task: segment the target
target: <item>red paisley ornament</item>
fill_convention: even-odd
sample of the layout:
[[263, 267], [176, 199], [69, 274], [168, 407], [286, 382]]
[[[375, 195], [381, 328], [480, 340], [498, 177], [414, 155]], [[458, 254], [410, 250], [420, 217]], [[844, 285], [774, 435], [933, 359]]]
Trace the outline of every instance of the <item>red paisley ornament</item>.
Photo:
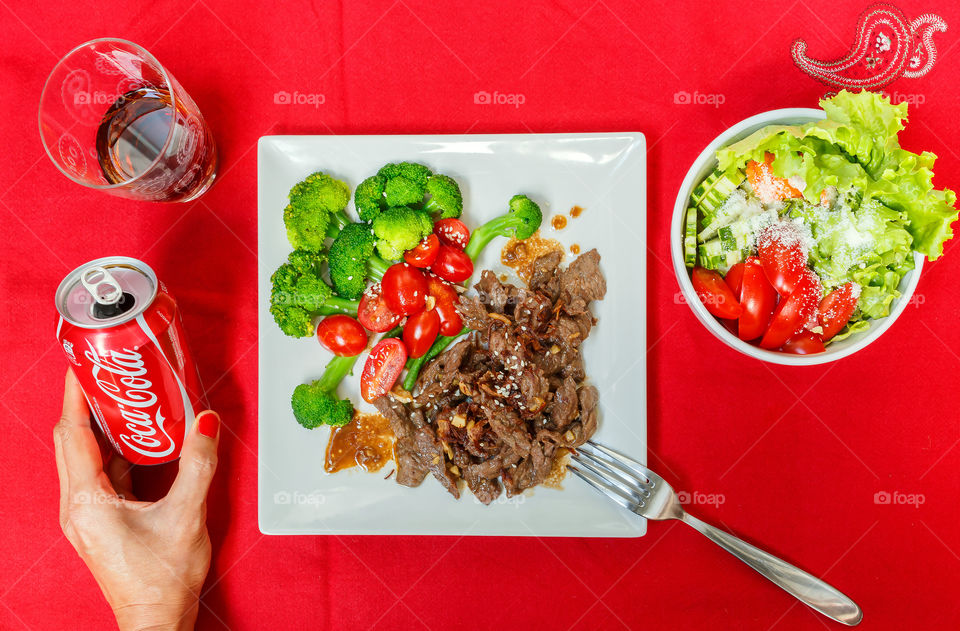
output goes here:
[[807, 43], [801, 39], [794, 40], [791, 51], [795, 62], [800, 69], [825, 84], [838, 88], [859, 88], [866, 89], [882, 87], [901, 77], [915, 78], [925, 75], [934, 65], [937, 55], [932, 33], [947, 31], [946, 21], [934, 14], [924, 14], [910, 22], [898, 7], [886, 4], [875, 4], [862, 13], [858, 21], [856, 42], [843, 58], [832, 61], [819, 61], [806, 56]]

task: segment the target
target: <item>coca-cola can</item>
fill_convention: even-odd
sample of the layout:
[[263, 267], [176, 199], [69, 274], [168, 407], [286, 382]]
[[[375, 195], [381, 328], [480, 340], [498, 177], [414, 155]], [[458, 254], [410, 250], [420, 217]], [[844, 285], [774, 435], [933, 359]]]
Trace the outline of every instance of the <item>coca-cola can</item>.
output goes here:
[[186, 435], [192, 426], [197, 412], [207, 407], [197, 370], [186, 342], [179, 308], [175, 300], [150, 267], [137, 259], [117, 256], [98, 259], [76, 268], [61, 283], [55, 294], [58, 313], [57, 338], [78, 379], [94, 417], [115, 451], [133, 464], [162, 464], [178, 458]]

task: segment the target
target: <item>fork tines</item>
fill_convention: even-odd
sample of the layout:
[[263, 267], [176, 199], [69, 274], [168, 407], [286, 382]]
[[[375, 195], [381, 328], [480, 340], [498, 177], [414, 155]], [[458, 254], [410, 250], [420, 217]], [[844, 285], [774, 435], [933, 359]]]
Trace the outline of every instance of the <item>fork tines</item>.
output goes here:
[[570, 455], [576, 465], [566, 465], [569, 470], [599, 491], [629, 510], [634, 511], [645, 506], [645, 500], [649, 498], [655, 483], [647, 473], [647, 469], [638, 462], [601, 445], [588, 441]]

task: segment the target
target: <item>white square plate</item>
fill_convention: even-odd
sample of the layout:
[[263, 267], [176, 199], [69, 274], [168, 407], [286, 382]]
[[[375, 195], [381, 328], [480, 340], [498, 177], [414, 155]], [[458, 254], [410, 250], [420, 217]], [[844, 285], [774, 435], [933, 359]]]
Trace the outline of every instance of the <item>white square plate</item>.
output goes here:
[[[326, 475], [323, 465], [328, 429], [304, 430], [293, 418], [289, 402], [293, 387], [319, 376], [330, 356], [315, 340], [284, 337], [269, 313], [270, 276], [290, 252], [282, 219], [288, 189], [307, 175], [321, 169], [354, 187], [388, 161], [417, 161], [456, 178], [464, 191], [464, 222], [472, 228], [506, 211], [508, 198], [521, 191], [539, 203], [544, 211], [543, 235], [586, 250], [598, 248], [608, 288], [606, 298], [593, 306], [599, 323], [582, 347], [587, 373], [601, 393], [598, 441], [644, 461], [646, 453], [646, 146], [641, 133], [589, 134], [408, 136], [269, 136], [260, 138], [258, 149], [259, 243], [259, 527], [264, 534], [376, 534], [634, 537], [646, 533], [646, 522], [623, 510], [569, 474], [560, 489], [539, 487], [512, 499], [501, 498], [491, 506], [482, 506], [467, 490], [457, 502], [430, 475], [419, 488], [406, 488], [384, 478], [393, 463], [372, 474], [356, 469]], [[498, 261], [504, 238], [489, 245], [476, 268], [508, 272]], [[579, 218], [570, 218], [566, 228], [555, 232], [549, 225], [553, 214], [566, 214], [574, 204], [586, 209]], [[363, 357], [354, 374], [341, 384], [340, 393], [372, 411], [359, 397], [357, 379]]]

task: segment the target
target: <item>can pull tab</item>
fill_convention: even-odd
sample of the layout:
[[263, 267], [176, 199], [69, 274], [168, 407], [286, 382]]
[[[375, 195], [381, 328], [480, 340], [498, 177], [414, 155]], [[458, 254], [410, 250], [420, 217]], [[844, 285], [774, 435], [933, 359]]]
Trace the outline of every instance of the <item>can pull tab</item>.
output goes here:
[[116, 280], [104, 266], [94, 266], [84, 271], [81, 276], [81, 282], [97, 303], [101, 305], [114, 305], [121, 301], [123, 297], [123, 292]]

